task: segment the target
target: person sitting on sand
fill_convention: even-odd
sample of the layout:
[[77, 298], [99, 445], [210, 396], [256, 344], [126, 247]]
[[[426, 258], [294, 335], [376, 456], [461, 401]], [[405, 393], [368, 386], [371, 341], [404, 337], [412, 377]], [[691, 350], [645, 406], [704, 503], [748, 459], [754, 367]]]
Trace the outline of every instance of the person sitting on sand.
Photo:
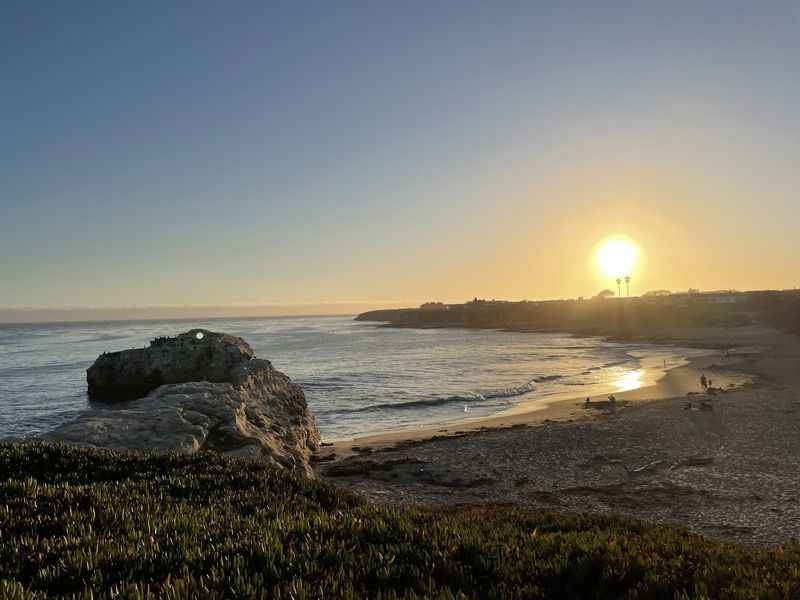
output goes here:
[[609, 395], [608, 399], [611, 404], [615, 404], [616, 403], [616, 399], [613, 393], [612, 395]]
[[585, 402], [585, 406], [588, 407], [590, 404], [590, 397], [587, 397]]

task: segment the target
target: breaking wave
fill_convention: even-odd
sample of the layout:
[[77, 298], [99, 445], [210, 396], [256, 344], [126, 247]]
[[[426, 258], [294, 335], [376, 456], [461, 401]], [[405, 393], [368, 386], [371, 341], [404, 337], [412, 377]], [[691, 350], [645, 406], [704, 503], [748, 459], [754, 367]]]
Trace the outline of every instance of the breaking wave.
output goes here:
[[381, 403], [353, 409], [344, 409], [339, 412], [352, 414], [396, 410], [410, 410], [429, 407], [438, 407], [450, 404], [466, 404], [494, 399], [511, 398], [527, 394], [535, 390], [538, 384], [561, 379], [564, 375], [548, 375], [537, 377], [522, 385], [493, 390], [480, 393], [476, 392], [471, 392], [443, 397], [428, 398], [398, 403]]

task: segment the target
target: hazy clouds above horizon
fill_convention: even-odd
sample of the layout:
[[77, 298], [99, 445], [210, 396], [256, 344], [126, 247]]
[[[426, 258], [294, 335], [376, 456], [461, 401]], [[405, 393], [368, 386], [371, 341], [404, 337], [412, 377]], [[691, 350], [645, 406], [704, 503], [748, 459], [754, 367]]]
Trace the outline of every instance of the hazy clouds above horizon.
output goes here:
[[376, 303], [401, 298], [461, 301], [472, 297], [535, 298], [589, 295], [608, 285], [588, 262], [594, 245], [609, 234], [625, 234], [640, 244], [643, 258], [634, 276], [634, 290], [792, 287], [800, 283], [797, 241], [800, 176], [800, 5], [796, 2], [525, 2], [292, 3], [238, 2], [34, 3], [4, 2], [0, 27], [2, 156], [0, 163], [0, 307], [25, 306], [325, 303], [357, 298]]

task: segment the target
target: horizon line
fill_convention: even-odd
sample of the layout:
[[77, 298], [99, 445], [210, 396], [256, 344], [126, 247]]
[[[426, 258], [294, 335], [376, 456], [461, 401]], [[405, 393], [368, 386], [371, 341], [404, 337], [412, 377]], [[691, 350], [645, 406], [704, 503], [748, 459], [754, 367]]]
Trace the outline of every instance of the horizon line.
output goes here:
[[359, 301], [339, 301], [323, 303], [309, 303], [221, 304], [198, 304], [150, 306], [74, 306], [56, 307], [50, 306], [0, 307], [0, 325], [15, 325], [57, 323], [89, 323], [119, 321], [198, 320], [317, 316], [341, 316], [357, 314], [372, 309], [404, 307], [410, 305], [410, 300], [369, 302]]
[[[0, 325], [26, 325], [68, 323], [136, 322], [276, 318], [305, 317], [326, 317], [358, 315], [366, 310], [413, 308], [432, 301], [393, 300], [379, 301], [337, 301], [313, 303], [209, 304], [92, 307], [87, 306], [49, 307], [0, 307]], [[705, 290], [704, 293], [725, 292], [743, 293], [772, 291], [777, 292], [798, 292], [798, 287], [793, 288], [737, 290], [733, 289], [717, 290]], [[578, 300], [584, 297], [570, 298], [561, 297], [546, 299], [508, 299], [499, 301], [512, 302], [538, 302]], [[442, 304], [455, 304], [459, 303], [442, 302]], [[680, 294], [685, 292], [676, 291], [671, 293]]]

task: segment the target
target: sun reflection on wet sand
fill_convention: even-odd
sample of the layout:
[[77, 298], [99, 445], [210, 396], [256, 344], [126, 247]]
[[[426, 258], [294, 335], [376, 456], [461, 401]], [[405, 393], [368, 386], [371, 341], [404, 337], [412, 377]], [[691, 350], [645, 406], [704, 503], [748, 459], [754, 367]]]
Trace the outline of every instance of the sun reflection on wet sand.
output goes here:
[[633, 390], [640, 388], [643, 384], [644, 370], [639, 368], [638, 370], [630, 371], [625, 374], [614, 382], [617, 392], [623, 392]]

